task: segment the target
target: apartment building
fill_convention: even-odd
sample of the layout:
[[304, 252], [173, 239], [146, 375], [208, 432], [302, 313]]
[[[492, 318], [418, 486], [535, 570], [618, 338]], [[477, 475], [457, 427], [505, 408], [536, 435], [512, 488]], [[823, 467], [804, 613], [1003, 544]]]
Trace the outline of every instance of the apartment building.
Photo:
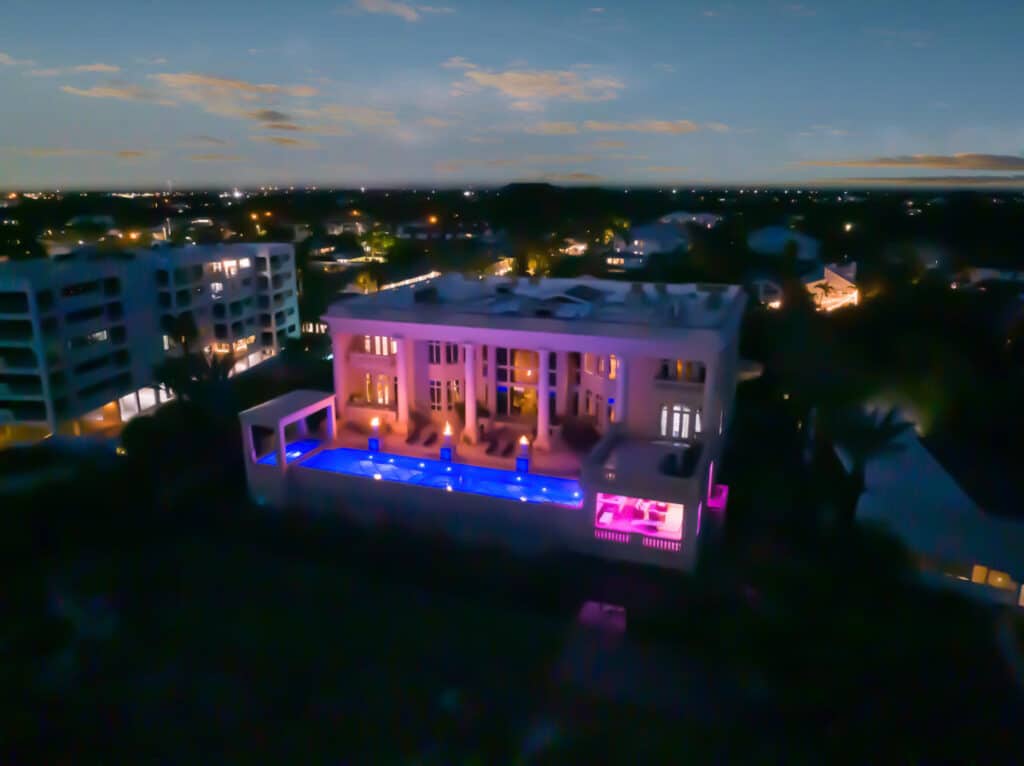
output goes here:
[[324, 317], [332, 337], [335, 391], [331, 393], [295, 392], [242, 414], [250, 489], [257, 501], [338, 508], [358, 516], [369, 508], [399, 523], [421, 523], [506, 544], [560, 545], [601, 555], [685, 568], [694, 565], [701, 528], [724, 512], [728, 489], [716, 482], [716, 469], [733, 405], [738, 363], [738, 332], [746, 298], [741, 287], [718, 285], [661, 285], [586, 279], [470, 279], [448, 274], [419, 284], [336, 302]]
[[199, 346], [210, 353], [234, 355], [236, 374], [277, 353], [287, 338], [299, 335], [293, 249], [288, 245], [243, 245], [132, 250], [115, 254], [84, 250], [62, 257], [0, 264], [0, 443], [30, 442], [51, 434], [74, 435], [115, 432], [120, 424], [169, 400], [172, 394], [155, 383], [153, 370], [168, 353], [178, 353], [168, 334], [175, 317], [186, 312], [192, 315], [199, 330]]

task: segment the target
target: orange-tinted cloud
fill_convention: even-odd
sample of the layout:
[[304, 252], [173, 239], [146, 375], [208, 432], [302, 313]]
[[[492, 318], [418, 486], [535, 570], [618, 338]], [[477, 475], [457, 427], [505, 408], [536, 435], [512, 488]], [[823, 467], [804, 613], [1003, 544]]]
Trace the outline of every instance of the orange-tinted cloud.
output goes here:
[[912, 168], [936, 170], [1005, 171], [1015, 171], [1024, 170], [1024, 156], [970, 153], [948, 155], [928, 155], [924, 154], [844, 160], [817, 160], [803, 161], [797, 164], [804, 166], [823, 167], [874, 168]]

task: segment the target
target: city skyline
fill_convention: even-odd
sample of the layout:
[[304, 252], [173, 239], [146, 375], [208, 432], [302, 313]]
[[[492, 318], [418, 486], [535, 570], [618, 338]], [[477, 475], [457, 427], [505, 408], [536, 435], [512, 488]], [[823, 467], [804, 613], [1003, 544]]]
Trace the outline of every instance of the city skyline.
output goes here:
[[499, 184], [514, 181], [650, 185], [871, 183], [1016, 186], [1024, 183], [1024, 107], [1014, 98], [1018, 36], [1024, 25], [1024, 7], [1006, 2], [987, 15], [957, 2], [860, 3], [846, 8], [832, 4], [653, 3], [556, 5], [442, 2], [426, 5], [396, 0], [349, 0], [288, 6], [268, 3], [138, 7], [119, 0], [87, 8], [64, 2], [19, 2], [10, 7], [0, 39], [0, 85], [11, 105], [0, 137], [0, 186], [7, 188], [139, 188], [277, 184], [355, 186]]

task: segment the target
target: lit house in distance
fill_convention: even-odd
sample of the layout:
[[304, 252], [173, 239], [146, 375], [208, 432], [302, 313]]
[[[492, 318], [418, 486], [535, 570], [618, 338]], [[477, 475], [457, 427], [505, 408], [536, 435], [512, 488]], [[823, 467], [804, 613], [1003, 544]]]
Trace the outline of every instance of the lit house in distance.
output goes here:
[[427, 282], [335, 303], [324, 317], [332, 339], [335, 392], [296, 391], [241, 414], [250, 492], [258, 502], [340, 510], [366, 522], [387, 520], [530, 550], [558, 547], [688, 569], [695, 562], [700, 531], [723, 514], [728, 490], [716, 482], [716, 467], [734, 400], [740, 322], [746, 294], [736, 286], [644, 284], [586, 279], [469, 279], [449, 274]]
[[293, 249], [290, 245], [242, 244], [142, 250], [114, 254], [85, 250], [60, 257], [0, 264], [0, 443], [30, 442], [52, 434], [76, 435], [113, 432], [119, 424], [168, 400], [172, 394], [156, 385], [153, 368], [168, 354], [179, 353], [170, 335], [176, 317], [190, 313], [199, 332], [195, 347], [211, 354], [232, 354], [236, 374], [277, 353], [287, 338], [299, 335]]

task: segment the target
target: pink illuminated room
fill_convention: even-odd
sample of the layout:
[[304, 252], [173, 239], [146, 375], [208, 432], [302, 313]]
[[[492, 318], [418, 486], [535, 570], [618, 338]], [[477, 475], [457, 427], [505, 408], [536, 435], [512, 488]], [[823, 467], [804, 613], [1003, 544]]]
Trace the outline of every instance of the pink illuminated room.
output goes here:
[[681, 540], [684, 508], [682, 504], [603, 493], [597, 493], [595, 527], [630, 533], [638, 533], [645, 536], [673, 540]]

